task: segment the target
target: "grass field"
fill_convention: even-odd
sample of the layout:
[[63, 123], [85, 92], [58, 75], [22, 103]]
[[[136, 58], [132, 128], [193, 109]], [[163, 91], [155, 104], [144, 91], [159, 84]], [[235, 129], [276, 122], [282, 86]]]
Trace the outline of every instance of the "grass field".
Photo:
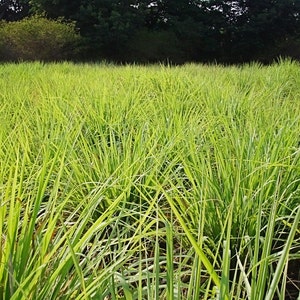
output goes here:
[[1, 241], [0, 262], [0, 299], [101, 299], [105, 300], [114, 299], [249, 299], [254, 300], [299, 299], [300, 275], [300, 64], [283, 60], [280, 64], [265, 67], [254, 64], [241, 67], [204, 66], [191, 64], [179, 67], [153, 66], [74, 65], [69, 63], [53, 64], [29, 63], [0, 65], [0, 237]]

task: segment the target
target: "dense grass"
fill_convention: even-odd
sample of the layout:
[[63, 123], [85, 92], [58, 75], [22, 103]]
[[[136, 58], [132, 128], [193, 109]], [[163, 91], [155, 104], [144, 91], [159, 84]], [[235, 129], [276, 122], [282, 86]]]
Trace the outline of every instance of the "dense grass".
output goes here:
[[174, 68], [162, 67], [54, 64], [45, 65], [38, 63], [0, 66], [0, 235], [1, 239], [0, 266], [0, 299], [254, 299], [298, 299], [299, 289], [300, 239], [299, 221], [300, 217], [300, 65], [286, 61], [277, 65], [262, 67], [258, 65], [230, 67], [188, 65]]

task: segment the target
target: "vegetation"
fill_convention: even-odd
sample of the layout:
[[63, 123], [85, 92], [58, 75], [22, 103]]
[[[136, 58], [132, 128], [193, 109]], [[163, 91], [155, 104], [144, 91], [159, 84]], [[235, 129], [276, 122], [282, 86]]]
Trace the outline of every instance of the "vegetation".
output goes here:
[[13, 21], [35, 13], [44, 14], [51, 19], [63, 18], [75, 22], [85, 42], [84, 47], [80, 47], [81, 53], [81, 59], [92, 60], [98, 60], [105, 59], [110, 61], [127, 62], [143, 62], [170, 61], [177, 63], [201, 61], [203, 62], [216, 61], [224, 63], [237, 63], [255, 61], [270, 63], [279, 56], [290, 56], [295, 59], [300, 59], [300, 0], [236, 0], [232, 1], [218, 0], [178, 0], [174, 1], [166, 0], [155, 1], [151, 0], [99, 0], [95, 1], [79, 0], [0, 0], [0, 20]]
[[300, 122], [299, 89], [300, 81], [299, 64], [286, 61], [278, 65], [264, 67], [254, 64], [242, 67], [201, 66], [191, 64], [180, 67], [89, 65], [26, 63], [17, 65], [5, 64], [0, 66], [0, 234], [1, 240], [0, 263], [0, 299], [241, 299], [263, 300], [280, 299], [295, 299], [299, 296], [300, 224], [299, 188], [300, 160], [299, 140]]
[[75, 31], [74, 24], [68, 24], [58, 21], [49, 20], [45, 18], [37, 16], [26, 18], [19, 21], [6, 23], [2, 21], [0, 29], [0, 60], [8, 61], [29, 60], [38, 60], [51, 61], [74, 58], [75, 58], [77, 49], [79, 46], [80, 36]]

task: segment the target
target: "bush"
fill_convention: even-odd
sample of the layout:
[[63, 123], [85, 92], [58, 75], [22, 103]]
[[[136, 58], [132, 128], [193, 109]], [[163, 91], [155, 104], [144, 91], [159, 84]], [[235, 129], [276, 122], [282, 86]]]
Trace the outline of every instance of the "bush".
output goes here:
[[81, 37], [76, 33], [74, 24], [60, 21], [49, 20], [43, 17], [37, 16], [32, 17], [23, 19], [24, 20], [13, 22], [1, 22], [0, 27], [0, 60], [5, 61], [33, 60], [50, 61], [69, 59], [76, 57], [78, 50], [78, 45]]

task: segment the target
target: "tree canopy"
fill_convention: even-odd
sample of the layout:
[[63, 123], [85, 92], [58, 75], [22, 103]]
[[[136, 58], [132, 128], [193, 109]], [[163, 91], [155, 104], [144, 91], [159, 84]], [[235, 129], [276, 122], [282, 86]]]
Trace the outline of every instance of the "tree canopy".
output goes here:
[[[13, 20], [21, 17], [25, 13], [42, 13], [51, 19], [62, 18], [76, 22], [76, 25], [85, 41], [85, 57], [90, 58], [103, 58], [125, 61], [130, 57], [134, 57], [134, 48], [139, 53], [140, 44], [148, 45], [152, 52], [160, 51], [159, 60], [163, 57], [179, 61], [204, 61], [217, 60], [225, 62], [241, 62], [255, 59], [264, 60], [273, 59], [276, 55], [285, 54], [284, 50], [291, 41], [299, 46], [300, 34], [300, 0], [237, 0], [233, 1], [219, 0], [159, 0], [155, 1], [147, 0], [48, 0], [0, 0], [0, 18], [8, 20]], [[169, 49], [159, 41], [159, 37], [164, 37], [170, 45]], [[150, 58], [155, 60], [144, 46], [144, 59]], [[135, 59], [139, 59], [137, 54]]]
[[13, 21], [19, 20], [20, 19], [28, 15], [29, 13], [29, 9], [30, 5], [28, 0], [0, 0], [0, 20]]

